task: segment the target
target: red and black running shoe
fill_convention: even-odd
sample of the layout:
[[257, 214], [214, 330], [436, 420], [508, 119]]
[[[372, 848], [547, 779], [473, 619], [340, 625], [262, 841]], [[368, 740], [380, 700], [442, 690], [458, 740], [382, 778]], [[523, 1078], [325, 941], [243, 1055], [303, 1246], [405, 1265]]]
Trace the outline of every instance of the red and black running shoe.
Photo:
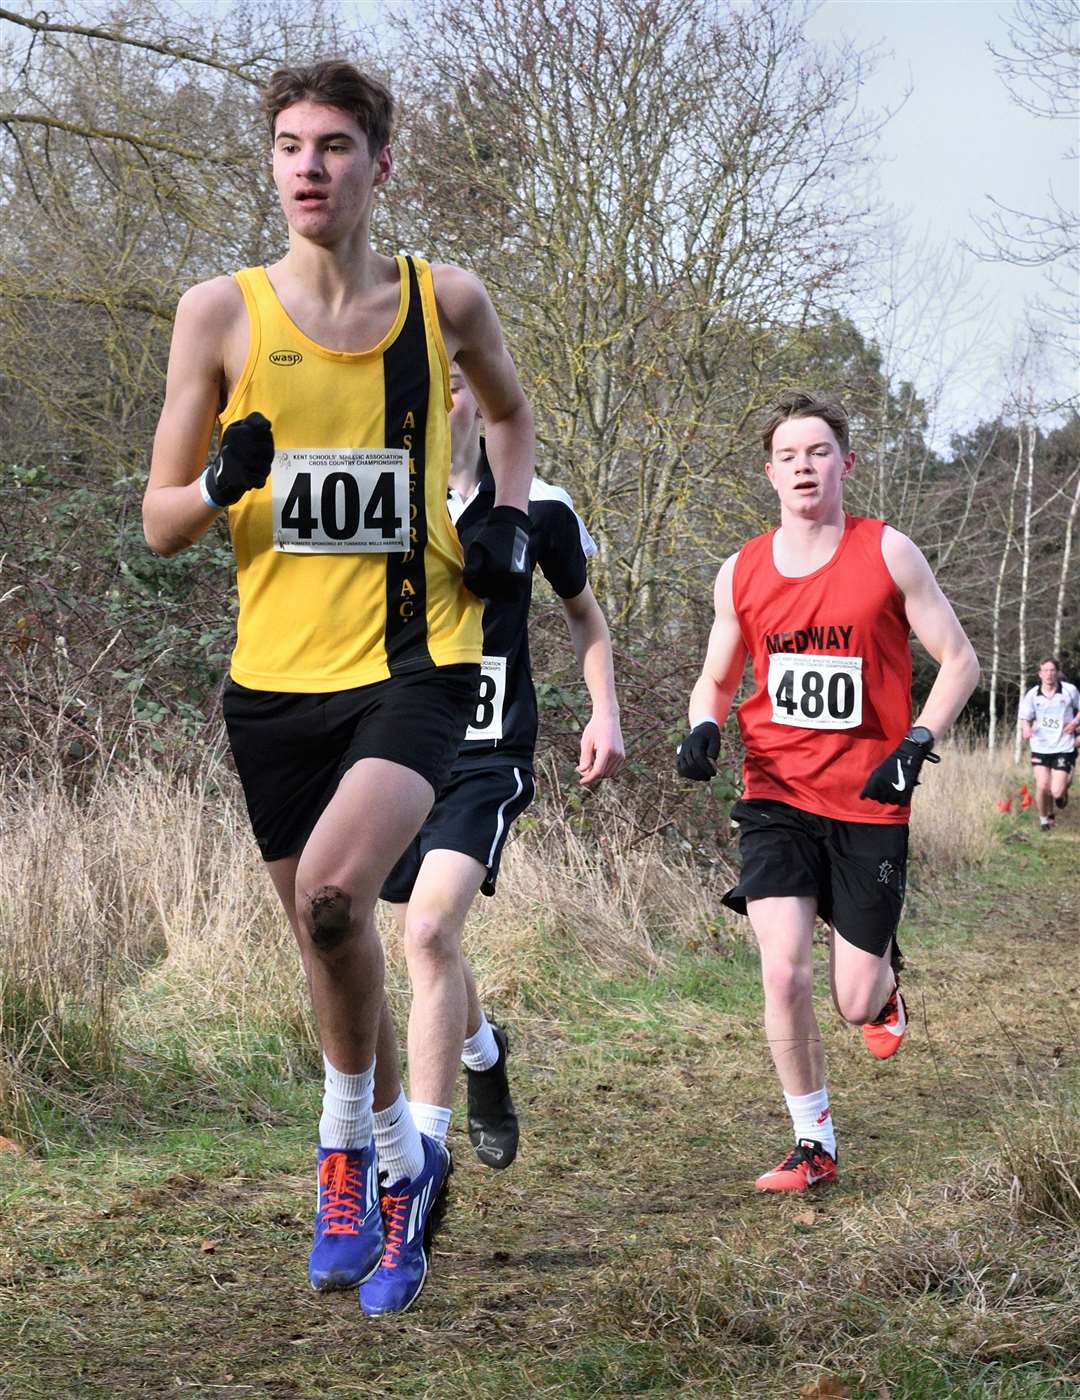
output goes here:
[[838, 1178], [837, 1160], [816, 1140], [800, 1139], [790, 1153], [773, 1169], [760, 1176], [754, 1184], [759, 1191], [804, 1191], [818, 1184], [835, 1182]]
[[897, 985], [877, 1019], [862, 1026], [863, 1038], [870, 1052], [879, 1059], [887, 1059], [896, 1053], [907, 1031], [908, 1021], [905, 1003]]

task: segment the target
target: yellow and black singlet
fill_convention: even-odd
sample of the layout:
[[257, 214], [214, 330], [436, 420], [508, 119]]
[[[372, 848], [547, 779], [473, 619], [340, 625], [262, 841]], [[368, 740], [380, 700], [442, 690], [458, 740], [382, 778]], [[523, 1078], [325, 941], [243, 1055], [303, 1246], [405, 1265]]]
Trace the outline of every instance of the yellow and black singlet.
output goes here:
[[450, 460], [449, 377], [429, 265], [418, 259], [399, 256], [400, 297], [397, 317], [382, 342], [367, 352], [331, 351], [308, 338], [288, 317], [262, 266], [235, 273], [248, 312], [250, 340], [243, 372], [219, 420], [221, 429], [257, 410], [271, 421], [276, 451], [271, 476], [263, 488], [250, 491], [227, 512], [238, 572], [239, 616], [230, 676], [241, 685], [258, 690], [317, 693], [348, 689], [436, 666], [482, 660], [482, 604], [463, 588], [461, 548], [445, 507]]

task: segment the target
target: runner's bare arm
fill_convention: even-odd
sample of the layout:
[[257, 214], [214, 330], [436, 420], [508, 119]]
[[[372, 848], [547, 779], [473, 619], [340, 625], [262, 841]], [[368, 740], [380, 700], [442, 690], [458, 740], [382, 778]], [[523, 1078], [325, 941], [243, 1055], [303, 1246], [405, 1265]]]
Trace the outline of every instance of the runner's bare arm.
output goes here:
[[232, 278], [220, 277], [192, 288], [181, 297], [176, 313], [167, 375], [165, 400], [155, 435], [149, 478], [143, 502], [144, 534], [152, 550], [168, 558], [197, 542], [220, 511], [205, 504], [197, 481], [205, 465], [216, 416], [224, 400], [224, 343], [238, 310], [243, 315], [242, 296]]
[[626, 760], [616, 694], [610, 633], [602, 610], [590, 586], [586, 584], [582, 592], [574, 597], [562, 600], [572, 643], [592, 702], [592, 715], [581, 736], [578, 771], [582, 785], [589, 786], [603, 779], [616, 776]]
[[882, 535], [882, 555], [891, 575], [905, 601], [905, 612], [913, 633], [938, 664], [939, 670], [926, 701], [914, 723], [928, 728], [938, 740], [951, 727], [978, 683], [980, 670], [976, 655], [951, 606], [940, 588], [926, 559], [910, 539], [887, 526]]
[[497, 314], [481, 281], [463, 269], [448, 265], [436, 265], [431, 269], [447, 357], [461, 366], [484, 416], [487, 453], [496, 483], [496, 505], [527, 511], [529, 489], [535, 466], [535, 437], [533, 417], [505, 343]]
[[689, 705], [689, 716], [691, 727], [705, 718], [712, 718], [720, 727], [725, 723], [742, 677], [747, 654], [733, 605], [732, 586], [736, 555], [726, 559], [717, 576], [714, 589], [714, 604], [715, 614], [701, 674], [692, 690]]
[[1067, 733], [1076, 734], [1080, 726], [1080, 696], [1074, 691], [1071, 693], [1074, 710], [1074, 716], [1063, 724], [1063, 732]]
[[1034, 704], [1028, 704], [1028, 698], [1026, 694], [1021, 700], [1018, 712], [1018, 724], [1020, 728], [1021, 736], [1024, 741], [1029, 741], [1034, 727]]

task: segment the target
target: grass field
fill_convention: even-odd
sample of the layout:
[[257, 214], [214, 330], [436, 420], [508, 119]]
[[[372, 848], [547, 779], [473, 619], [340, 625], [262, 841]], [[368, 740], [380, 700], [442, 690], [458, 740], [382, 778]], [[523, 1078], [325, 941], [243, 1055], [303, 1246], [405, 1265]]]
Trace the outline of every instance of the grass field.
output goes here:
[[[899, 1057], [882, 1065], [822, 1006], [843, 1177], [827, 1193], [788, 1201], [756, 1196], [750, 1183], [786, 1149], [789, 1129], [762, 1038], [756, 959], [739, 927], [716, 918], [715, 891], [690, 881], [679, 857], [620, 850], [599, 873], [584, 848], [564, 847], [557, 870], [540, 857], [542, 831], [516, 844], [505, 888], [469, 929], [489, 998], [511, 1027], [513, 1078], [525, 1129], [519, 1161], [504, 1175], [480, 1167], [457, 1123], [451, 1204], [428, 1287], [414, 1313], [373, 1323], [360, 1318], [353, 1295], [313, 1296], [303, 1278], [313, 1193], [310, 1165], [319, 1087], [290, 950], [250, 861], [210, 881], [189, 822], [192, 794], [152, 811], [128, 788], [131, 826], [104, 819], [63, 867], [44, 797], [36, 846], [7, 827], [5, 930], [21, 950], [4, 971], [0, 1101], [21, 1150], [0, 1154], [0, 1394], [16, 1399], [143, 1396], [305, 1400], [316, 1397], [702, 1396], [987, 1397], [1022, 1400], [1080, 1394], [1080, 1031], [1076, 880], [1080, 811], [1066, 810], [1053, 837], [1040, 839], [1030, 816], [986, 827], [986, 850], [948, 860], [949, 830], [923, 837], [936, 858], [916, 860], [904, 939], [912, 1030]], [[183, 879], [160, 845], [122, 835], [167, 824], [189, 869]], [[95, 935], [88, 908], [124, 937], [122, 950]], [[52, 980], [31, 950], [53, 936]]]

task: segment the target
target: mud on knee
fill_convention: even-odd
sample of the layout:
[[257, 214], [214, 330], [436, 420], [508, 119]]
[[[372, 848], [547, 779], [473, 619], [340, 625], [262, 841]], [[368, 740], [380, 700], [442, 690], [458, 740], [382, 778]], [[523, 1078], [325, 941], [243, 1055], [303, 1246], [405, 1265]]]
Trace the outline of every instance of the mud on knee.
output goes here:
[[336, 886], [326, 885], [313, 892], [306, 900], [312, 941], [321, 952], [334, 952], [346, 941], [352, 930], [351, 912], [352, 901], [350, 896]]

